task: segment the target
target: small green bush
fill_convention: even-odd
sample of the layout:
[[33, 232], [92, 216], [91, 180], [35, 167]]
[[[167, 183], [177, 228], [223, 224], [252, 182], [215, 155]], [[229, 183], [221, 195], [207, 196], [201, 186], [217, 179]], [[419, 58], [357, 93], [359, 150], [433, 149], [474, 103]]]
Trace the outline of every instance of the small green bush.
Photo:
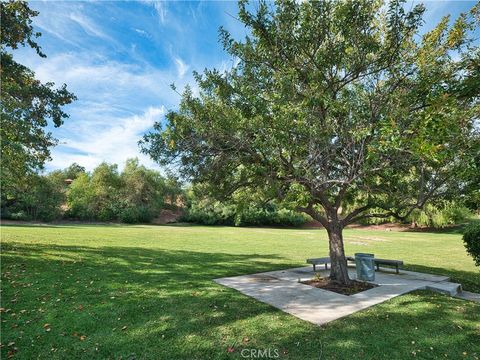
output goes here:
[[153, 216], [151, 212], [148, 208], [144, 207], [127, 207], [120, 212], [118, 218], [121, 222], [126, 223], [132, 224], [137, 223], [148, 223], [152, 220]]
[[421, 210], [414, 211], [410, 216], [408, 220], [409, 222], [413, 222], [420, 226], [426, 226], [436, 228], [442, 228], [451, 225], [458, 224], [464, 222], [472, 216], [472, 213], [462, 204], [451, 201], [449, 202], [445, 202], [438, 204], [428, 204]]
[[286, 226], [297, 227], [302, 225], [309, 219], [304, 215], [294, 211], [282, 208], [278, 209], [272, 205], [263, 207], [257, 206], [250, 206], [242, 208], [232, 204], [224, 204], [217, 201], [213, 202], [205, 200], [193, 202], [183, 216], [179, 220], [185, 222], [189, 222], [206, 225], [246, 226]]
[[468, 253], [474, 260], [476, 266], [480, 266], [480, 223], [477, 222], [472, 224], [467, 227], [464, 233], [463, 238], [464, 244], [466, 249]]
[[234, 225], [235, 220], [235, 207], [224, 205], [219, 202], [210, 203], [210, 202], [199, 201], [192, 204], [189, 208], [179, 220], [183, 222], [188, 222], [206, 225]]
[[12, 220], [27, 221], [31, 220], [31, 218], [25, 211], [21, 210], [19, 211], [14, 213], [10, 213], [8, 217], [9, 218]]

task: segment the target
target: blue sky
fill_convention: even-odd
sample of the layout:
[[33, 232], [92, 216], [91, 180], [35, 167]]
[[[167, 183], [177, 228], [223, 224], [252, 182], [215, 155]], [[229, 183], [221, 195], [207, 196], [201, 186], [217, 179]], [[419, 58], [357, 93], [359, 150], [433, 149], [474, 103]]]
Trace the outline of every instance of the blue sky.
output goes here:
[[[188, 83], [195, 89], [191, 71], [215, 67], [221, 70], [232, 67], [234, 60], [225, 53], [218, 41], [218, 28], [222, 25], [237, 38], [245, 37], [246, 32], [242, 24], [236, 19], [237, 2], [217, 1], [185, 2], [113, 1], [78, 2], [74, 1], [31, 1], [29, 6], [41, 13], [34, 20], [34, 27], [43, 34], [38, 42], [48, 56], [45, 60], [36, 56], [32, 50], [25, 48], [15, 52], [16, 59], [35, 71], [37, 78], [45, 82], [52, 81], [59, 85], [66, 83], [69, 89], [77, 95], [78, 101], [66, 108], [71, 117], [59, 128], [51, 128], [52, 133], [60, 140], [60, 144], [52, 150], [52, 161], [47, 164], [47, 170], [63, 168], [75, 161], [90, 170], [103, 161], [121, 164], [128, 158], [137, 156], [144, 165], [157, 167], [147, 156], [140, 154], [137, 142], [152, 126], [155, 121], [162, 120], [167, 110], [175, 108], [179, 104], [180, 97], [170, 89], [169, 84], [175, 83], [180, 90]], [[474, 5], [476, 1], [425, 1], [427, 8], [425, 29], [431, 28], [443, 16], [450, 13], [454, 18]]]

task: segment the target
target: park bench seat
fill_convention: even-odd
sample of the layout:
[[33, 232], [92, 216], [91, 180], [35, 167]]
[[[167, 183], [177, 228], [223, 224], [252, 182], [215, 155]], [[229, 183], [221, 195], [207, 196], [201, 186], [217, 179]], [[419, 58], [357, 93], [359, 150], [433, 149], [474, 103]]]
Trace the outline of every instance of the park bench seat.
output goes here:
[[328, 262], [329, 264], [330, 262], [330, 258], [328, 257], [323, 257], [321, 258], [317, 258], [307, 259], [306, 262], [313, 265], [313, 269], [314, 273], [316, 270], [316, 265], [320, 265], [323, 264], [325, 265], [325, 269], [327, 269]]
[[401, 260], [396, 260], [382, 259], [374, 258], [375, 265], [376, 265], [378, 271], [380, 268], [380, 264], [384, 265], [395, 266], [396, 272], [398, 275], [399, 273], [399, 266], [403, 266], [403, 261]]
[[[313, 270], [316, 271], [316, 265], [325, 265], [325, 269], [328, 269], [328, 264], [331, 263], [330, 257], [322, 257], [320, 258], [315, 258], [307, 259], [307, 263], [312, 264], [313, 266]], [[354, 261], [354, 257], [350, 256], [346, 256], [347, 260], [350, 261]]]
[[[380, 269], [380, 265], [384, 265], [395, 266], [396, 272], [398, 275], [399, 273], [399, 267], [404, 265], [402, 260], [398, 260], [382, 259], [374, 258], [374, 262], [378, 270]], [[319, 258], [315, 258], [307, 259], [306, 262], [313, 265], [313, 270], [316, 271], [316, 265], [324, 265], [326, 270], [327, 268], [328, 270], [328, 264], [331, 263], [330, 257], [323, 257]], [[346, 256], [347, 261], [355, 261], [355, 258], [352, 256]]]

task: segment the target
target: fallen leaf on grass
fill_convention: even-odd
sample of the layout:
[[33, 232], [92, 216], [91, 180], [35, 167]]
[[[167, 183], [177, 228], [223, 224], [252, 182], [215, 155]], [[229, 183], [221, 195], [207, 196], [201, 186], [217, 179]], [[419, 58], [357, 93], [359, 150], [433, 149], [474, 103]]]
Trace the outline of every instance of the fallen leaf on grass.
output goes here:
[[87, 336], [83, 335], [81, 337], [80, 335], [80, 340], [83, 341], [87, 338], [85, 337]]
[[14, 355], [16, 351], [16, 348], [13, 349], [8, 351], [7, 357], [10, 358], [12, 358]]

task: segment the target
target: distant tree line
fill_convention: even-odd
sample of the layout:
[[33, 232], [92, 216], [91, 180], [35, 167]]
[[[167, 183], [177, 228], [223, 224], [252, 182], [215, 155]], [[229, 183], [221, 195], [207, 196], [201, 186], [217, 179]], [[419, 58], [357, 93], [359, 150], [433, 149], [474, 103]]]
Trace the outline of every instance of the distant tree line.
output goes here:
[[[137, 159], [129, 159], [121, 172], [116, 164], [101, 163], [91, 172], [87, 172], [85, 168], [75, 163], [62, 170], [56, 170], [46, 174], [31, 173], [6, 191], [2, 191], [1, 202], [2, 218], [14, 220], [33, 221], [75, 220], [82, 221], [114, 221], [126, 223], [148, 223], [159, 216], [162, 209], [181, 209], [182, 214], [177, 221], [209, 225], [240, 226], [280, 226], [297, 227], [313, 220], [306, 215], [294, 210], [288, 202], [281, 202], [270, 197], [267, 191], [239, 191], [233, 198], [217, 199], [208, 195], [205, 184], [200, 184], [184, 186], [172, 176], [164, 176], [157, 171], [140, 165]], [[414, 211], [405, 222], [418, 226], [426, 226], [439, 228], [463, 222], [472, 216], [472, 212], [466, 205], [470, 203], [466, 199], [457, 201], [441, 201], [430, 204], [421, 210]], [[361, 223], [366, 225], [397, 221], [393, 217], [389, 219], [370, 219]]]
[[103, 163], [96, 167], [91, 173], [86, 171], [83, 167], [75, 163], [63, 170], [57, 170], [45, 175], [35, 174], [30, 174], [26, 180], [7, 193], [2, 192], [2, 218], [18, 220], [50, 221], [61, 219], [67, 219], [87, 221], [118, 221], [128, 223], [146, 223], [151, 221], [160, 213], [161, 209], [168, 207], [175, 207], [182, 191], [180, 184], [172, 177], [162, 176], [159, 172], [140, 165], [137, 159], [128, 159], [124, 168], [120, 173], [116, 164]]
[[184, 196], [184, 203], [185, 209], [180, 221], [209, 225], [242, 226], [278, 226], [297, 227], [313, 220], [308, 216], [292, 209], [285, 203], [279, 202], [269, 197], [267, 193], [256, 191], [250, 191], [246, 190], [240, 191], [232, 198], [226, 198], [219, 200], [208, 195], [204, 184], [197, 184], [186, 189]]
[[[232, 199], [219, 200], [202, 193], [202, 186], [196, 185], [187, 188], [183, 196], [184, 206], [183, 214], [179, 221], [208, 225], [241, 226], [278, 226], [297, 227], [313, 221], [309, 216], [294, 210], [288, 202], [281, 202], [275, 199], [265, 199], [257, 192], [248, 194], [247, 190], [239, 193], [243, 196], [237, 196]], [[415, 209], [402, 223], [409, 224], [413, 227], [419, 227], [442, 228], [467, 222], [479, 212], [478, 206], [470, 207], [469, 197], [456, 200], [441, 200], [428, 204], [422, 209]], [[398, 223], [399, 220], [393, 217], [383, 219], [371, 218], [360, 220], [357, 224], [366, 225], [376, 225], [386, 223]], [[349, 209], [342, 209], [342, 213]]]

